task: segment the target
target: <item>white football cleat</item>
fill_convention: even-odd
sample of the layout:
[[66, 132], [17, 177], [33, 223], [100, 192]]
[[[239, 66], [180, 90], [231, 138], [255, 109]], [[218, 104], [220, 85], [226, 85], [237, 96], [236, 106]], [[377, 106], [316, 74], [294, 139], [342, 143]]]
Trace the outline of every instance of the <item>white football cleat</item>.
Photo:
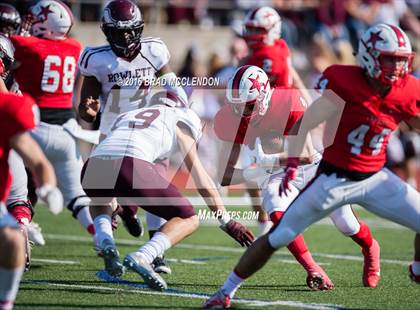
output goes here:
[[35, 245], [44, 246], [46, 243], [41, 231], [42, 230], [38, 223], [32, 221], [32, 222], [27, 225], [26, 226], [29, 240], [33, 242]]

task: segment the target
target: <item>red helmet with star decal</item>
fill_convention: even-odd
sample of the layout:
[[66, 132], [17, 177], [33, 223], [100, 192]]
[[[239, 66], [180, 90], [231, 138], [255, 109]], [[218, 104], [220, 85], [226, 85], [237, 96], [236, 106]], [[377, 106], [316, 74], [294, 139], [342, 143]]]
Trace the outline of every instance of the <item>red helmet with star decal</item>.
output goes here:
[[402, 29], [396, 26], [387, 24], [377, 24], [366, 31], [359, 40], [359, 44], [357, 58], [362, 67], [366, 70], [367, 75], [372, 78], [380, 80], [382, 83], [390, 85], [399, 81], [407, 75], [411, 71], [411, 67], [414, 54], [412, 50], [411, 44], [407, 36]]
[[231, 105], [234, 113], [246, 117], [264, 116], [268, 109], [272, 93], [268, 76], [260, 67], [247, 65], [238, 68], [228, 82], [226, 92], [227, 103]]
[[73, 16], [69, 8], [63, 3], [57, 0], [41, 0], [31, 8], [31, 13], [33, 16], [33, 21], [31, 29], [31, 34], [38, 37], [54, 40], [61, 40], [65, 39], [73, 24]]

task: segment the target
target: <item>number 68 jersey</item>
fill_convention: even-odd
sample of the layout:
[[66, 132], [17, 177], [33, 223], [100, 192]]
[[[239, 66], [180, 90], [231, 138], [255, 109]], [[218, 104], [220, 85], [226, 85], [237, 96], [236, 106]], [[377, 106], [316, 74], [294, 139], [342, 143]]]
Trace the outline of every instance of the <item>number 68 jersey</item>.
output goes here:
[[151, 86], [151, 82], [155, 77], [157, 72], [168, 63], [170, 56], [169, 52], [166, 46], [160, 39], [154, 38], [143, 38], [141, 41], [141, 49], [139, 53], [133, 60], [129, 61], [123, 58], [116, 56], [109, 45], [106, 45], [94, 48], [86, 48], [80, 58], [79, 68], [82, 75], [96, 78], [102, 87], [100, 96], [101, 108], [101, 115], [100, 132], [104, 135], [108, 134], [112, 124], [119, 114], [131, 111], [145, 106], [145, 100]]
[[71, 38], [67, 38], [63, 40], [51, 40], [29, 36], [11, 36], [11, 40], [15, 48], [15, 52], [14, 57], [19, 66], [14, 72], [14, 76], [19, 85], [21, 91], [30, 95], [35, 101], [40, 108], [68, 109], [72, 109], [72, 97], [77, 64], [81, 50], [81, 46], [79, 42]]
[[[329, 163], [343, 170], [370, 173], [379, 171], [384, 166], [386, 157], [386, 148], [390, 133], [395, 130], [400, 122], [414, 117], [419, 113], [420, 91], [420, 81], [412, 76], [408, 76], [399, 84], [393, 86], [387, 95], [382, 98], [370, 85], [362, 68], [357, 66], [333, 65], [326, 69], [318, 84], [320, 89], [331, 89], [338, 96], [345, 101], [345, 105], [333, 144], [324, 150], [323, 159]], [[333, 132], [333, 129], [326, 128], [327, 132]]]
[[160, 105], [156, 105], [148, 108], [137, 109], [133, 111], [122, 114], [115, 120], [109, 133], [105, 139], [98, 145], [92, 153], [90, 157], [115, 158], [130, 157], [137, 158], [152, 163], [157, 159], [161, 159], [168, 158], [177, 148], [176, 128], [178, 123], [183, 123], [190, 131], [193, 138], [197, 141], [201, 136], [201, 120], [193, 110], [185, 108], [177, 108]]

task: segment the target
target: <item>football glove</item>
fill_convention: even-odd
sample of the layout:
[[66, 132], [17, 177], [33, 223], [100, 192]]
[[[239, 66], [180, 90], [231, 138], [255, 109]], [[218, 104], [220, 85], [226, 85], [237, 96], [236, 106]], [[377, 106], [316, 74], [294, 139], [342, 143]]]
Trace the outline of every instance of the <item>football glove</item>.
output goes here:
[[297, 168], [299, 161], [299, 159], [295, 157], [292, 157], [288, 159], [288, 161], [287, 166], [285, 170], [285, 174], [279, 188], [279, 194], [281, 197], [283, 193], [287, 196], [287, 191], [290, 191], [290, 182], [297, 179], [298, 175], [298, 168]]
[[231, 220], [226, 224], [219, 227], [224, 231], [240, 244], [242, 247], [247, 246], [247, 247], [251, 245], [255, 238], [252, 232], [246, 227], [240, 223], [236, 221], [232, 220]]
[[49, 184], [45, 184], [40, 187], [41, 188], [36, 189], [36, 193], [39, 197], [42, 200], [46, 203], [49, 210], [54, 214], [58, 214], [62, 212], [64, 203], [62, 194], [58, 188]]

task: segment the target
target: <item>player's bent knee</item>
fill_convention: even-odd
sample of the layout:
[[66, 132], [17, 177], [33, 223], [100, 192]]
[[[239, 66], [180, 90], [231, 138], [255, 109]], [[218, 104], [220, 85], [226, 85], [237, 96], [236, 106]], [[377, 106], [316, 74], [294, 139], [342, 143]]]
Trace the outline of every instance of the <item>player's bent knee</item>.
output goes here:
[[69, 203], [68, 202], [67, 208], [71, 211], [74, 218], [77, 218], [78, 213], [85, 207], [88, 207], [91, 201], [89, 197], [85, 195], [84, 195], [73, 198]]
[[8, 255], [0, 255], [0, 265], [4, 266], [5, 265], [9, 265], [6, 267], [11, 267], [21, 260], [14, 259], [21, 254], [23, 258], [24, 248], [24, 238], [21, 232], [15, 228], [7, 227], [2, 227], [0, 230], [0, 253], [8, 253]]

